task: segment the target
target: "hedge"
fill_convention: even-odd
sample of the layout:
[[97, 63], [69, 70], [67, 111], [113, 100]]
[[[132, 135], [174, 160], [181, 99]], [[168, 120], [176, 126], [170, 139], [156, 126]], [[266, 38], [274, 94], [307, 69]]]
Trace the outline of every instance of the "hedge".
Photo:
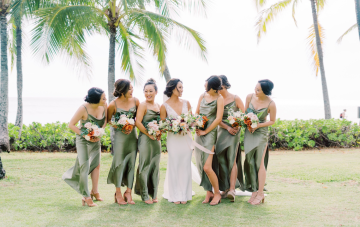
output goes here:
[[[275, 124], [269, 128], [269, 145], [270, 149], [296, 150], [297, 151], [306, 149], [317, 148], [319, 149], [332, 147], [341, 148], [348, 148], [360, 146], [360, 128], [358, 125], [346, 120], [329, 119], [331, 120], [277, 120]], [[19, 134], [19, 128], [13, 124], [9, 124], [9, 130], [11, 149], [17, 151], [17, 150], [40, 151], [46, 150], [49, 151], [75, 151], [75, 134], [68, 127], [66, 123], [51, 123], [43, 125], [35, 122], [27, 126], [24, 124], [20, 139], [17, 139]], [[110, 134], [110, 129], [108, 125], [105, 130], [107, 134], [101, 138], [102, 151], [109, 151], [111, 147]], [[166, 152], [166, 134], [163, 134], [161, 143], [163, 152]], [[244, 129], [242, 129], [241, 136], [241, 143], [242, 149], [244, 144]]]

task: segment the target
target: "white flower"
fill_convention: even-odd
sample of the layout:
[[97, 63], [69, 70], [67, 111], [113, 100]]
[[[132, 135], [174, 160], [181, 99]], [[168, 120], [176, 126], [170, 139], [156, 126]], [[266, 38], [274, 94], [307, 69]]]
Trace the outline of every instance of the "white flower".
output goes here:
[[93, 125], [89, 122], [87, 122], [84, 126], [85, 128], [90, 129], [92, 126]]
[[92, 129], [95, 130], [99, 128], [97, 125], [92, 125]]
[[253, 128], [257, 128], [258, 123], [257, 125], [257, 123], [252, 123], [251, 127]]
[[236, 120], [232, 119], [230, 120], [229, 121], [229, 122], [231, 125], [235, 123], [235, 121]]
[[90, 141], [90, 136], [86, 135], [85, 138], [87, 141]]
[[94, 131], [94, 135], [95, 137], [99, 137], [100, 136], [100, 132], [99, 129], [95, 129]]
[[130, 125], [134, 125], [135, 123], [134, 119], [129, 119], [128, 121]]
[[120, 118], [126, 118], [128, 117], [124, 114], [120, 115]]
[[105, 134], [105, 130], [103, 128], [99, 128], [98, 130], [100, 133], [100, 135], [104, 135]]
[[238, 111], [234, 113], [234, 117], [237, 118], [241, 117], [241, 113], [242, 112]]

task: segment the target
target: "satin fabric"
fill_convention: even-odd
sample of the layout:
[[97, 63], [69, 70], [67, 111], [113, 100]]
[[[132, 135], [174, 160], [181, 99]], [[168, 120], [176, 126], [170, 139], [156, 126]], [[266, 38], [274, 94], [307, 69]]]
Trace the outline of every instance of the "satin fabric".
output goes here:
[[[100, 141], [96, 142], [92, 142], [88, 141], [80, 135], [76, 135], [76, 140], [77, 158], [74, 166], [72, 167], [63, 174], [62, 179], [76, 191], [84, 197], [90, 197], [88, 186], [88, 175], [100, 164], [101, 154], [101, 145]], [[105, 122], [105, 110], [102, 119], [98, 119], [88, 114], [88, 117], [86, 121], [80, 120], [81, 125], [91, 121], [102, 127]]]
[[[140, 132], [138, 140], [139, 158], [139, 165], [137, 170], [135, 188], [135, 193], [141, 196], [142, 200], [145, 201], [149, 200], [151, 196], [153, 199], [157, 198], [159, 179], [159, 168], [161, 153], [161, 148], [160, 141], [155, 140], [151, 140], [148, 136]], [[148, 109], [144, 117], [142, 122], [144, 126], [148, 122], [155, 120], [160, 116], [160, 113]]]
[[[118, 188], [126, 186], [131, 189], [133, 188], [135, 172], [135, 165], [137, 153], [137, 139], [136, 128], [134, 127], [131, 133], [127, 135], [122, 132], [118, 130], [115, 131], [115, 137], [113, 145], [114, 151], [113, 161], [109, 172], [107, 180], [107, 184], [114, 184]], [[136, 115], [136, 105], [127, 111], [117, 107], [117, 112], [127, 115], [130, 114]]]
[[[246, 156], [245, 157], [244, 167], [245, 183], [245, 190], [252, 192], [256, 192], [259, 188], [258, 181], [258, 172], [260, 168], [261, 163], [264, 152], [266, 152], [264, 159], [265, 170], [267, 169], [269, 156], [269, 150], [267, 145], [268, 143], [268, 127], [264, 127], [257, 129], [254, 133], [250, 133], [246, 127], [245, 131], [244, 144], [245, 152]], [[259, 110], [255, 110], [250, 100], [249, 108], [245, 113], [252, 112], [258, 114], [262, 112], [261, 116], [259, 118], [259, 122], [261, 123], [265, 122], [268, 114], [268, 107]]]
[[[218, 169], [219, 189], [224, 192], [230, 188], [230, 178], [235, 159], [236, 157], [236, 162], [238, 169], [238, 173], [236, 182], [235, 187], [243, 190], [244, 186], [243, 174], [242, 165], [241, 155], [240, 138], [240, 130], [236, 135], [232, 135], [225, 129], [218, 126], [218, 134], [216, 146], [215, 151], [217, 159], [219, 165]], [[232, 126], [224, 121], [227, 119], [229, 113], [228, 108], [232, 108], [235, 112], [239, 110], [236, 105], [235, 101], [234, 101], [224, 106], [223, 122], [228, 125]]]
[[[207, 191], [212, 191], [212, 186], [208, 177], [203, 169], [204, 166], [210, 154], [204, 152], [195, 146], [195, 151], [196, 165], [200, 175], [201, 181], [200, 185]], [[210, 126], [216, 118], [217, 108], [217, 100], [207, 103], [203, 97], [200, 104], [200, 114], [203, 114], [207, 116], [208, 120], [207, 126]], [[212, 131], [207, 134], [203, 136], [195, 136], [195, 141], [200, 145], [206, 148], [211, 151], [213, 147], [216, 143], [217, 137], [217, 126]], [[213, 160], [212, 167], [213, 165], [213, 170], [217, 173], [218, 166], [215, 154]]]

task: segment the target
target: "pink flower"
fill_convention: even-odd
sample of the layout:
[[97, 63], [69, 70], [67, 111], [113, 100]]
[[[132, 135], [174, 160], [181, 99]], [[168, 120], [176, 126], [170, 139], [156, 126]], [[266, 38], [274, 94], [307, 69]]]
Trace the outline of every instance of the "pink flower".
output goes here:
[[93, 125], [89, 122], [87, 122], [84, 126], [85, 128], [90, 129], [92, 126]]

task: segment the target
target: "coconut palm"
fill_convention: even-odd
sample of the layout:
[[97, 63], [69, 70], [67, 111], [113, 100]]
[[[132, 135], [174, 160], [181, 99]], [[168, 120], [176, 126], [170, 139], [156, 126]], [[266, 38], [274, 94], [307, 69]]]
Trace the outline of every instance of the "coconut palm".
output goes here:
[[357, 28], [359, 33], [359, 39], [360, 37], [360, 0], [355, 0], [355, 8], [357, 20], [357, 21], [358, 22], [353, 25], [342, 35], [340, 37], [338, 40], [338, 43], [340, 43], [344, 37], [345, 36]]
[[7, 16], [9, 12], [11, 0], [0, 0], [0, 22], [1, 54], [1, 76], [0, 99], [0, 151], [10, 151], [9, 137], [8, 130], [8, 62], [7, 49], [8, 45], [7, 32]]
[[109, 37], [108, 93], [109, 101], [113, 99], [112, 93], [115, 80], [115, 59], [116, 45], [121, 55], [121, 69], [128, 74], [129, 78], [137, 84], [141, 79], [144, 44], [153, 52], [157, 59], [161, 71], [163, 71], [165, 64], [167, 47], [166, 42], [174, 29], [181, 31], [180, 42], [196, 47], [201, 55], [205, 56], [206, 50], [204, 42], [199, 33], [184, 25], [166, 16], [143, 9], [139, 6], [150, 3], [152, 1], [136, 0], [96, 0], [68, 1], [64, 0], [55, 6], [38, 10], [35, 15], [39, 18], [36, 22], [36, 26], [33, 31], [32, 44], [35, 53], [40, 54], [45, 61], [49, 62], [53, 57], [59, 53], [66, 54], [71, 60], [76, 60], [76, 64], [81, 71], [90, 74], [91, 68], [90, 59], [84, 48], [86, 43], [86, 35], [99, 34], [103, 34]]
[[[313, 57], [316, 74], [317, 76], [320, 69], [320, 71], [322, 86], [324, 105], [325, 119], [330, 119], [331, 117], [330, 103], [323, 60], [322, 42], [324, 35], [323, 29], [318, 21], [318, 12], [323, 9], [325, 4], [326, 0], [310, 0], [310, 3], [312, 11], [313, 21], [313, 25], [309, 28], [310, 33], [308, 37], [308, 43], [310, 47], [312, 57]], [[301, 0], [282, 0], [261, 11], [259, 15], [259, 18], [256, 24], [258, 41], [260, 41], [262, 35], [266, 33], [267, 31], [268, 24], [273, 21], [278, 14], [285, 9], [292, 6], [292, 16], [296, 26], [297, 22], [295, 18], [296, 7]], [[264, 6], [267, 1], [265, 0], [256, 0], [257, 7]]]

